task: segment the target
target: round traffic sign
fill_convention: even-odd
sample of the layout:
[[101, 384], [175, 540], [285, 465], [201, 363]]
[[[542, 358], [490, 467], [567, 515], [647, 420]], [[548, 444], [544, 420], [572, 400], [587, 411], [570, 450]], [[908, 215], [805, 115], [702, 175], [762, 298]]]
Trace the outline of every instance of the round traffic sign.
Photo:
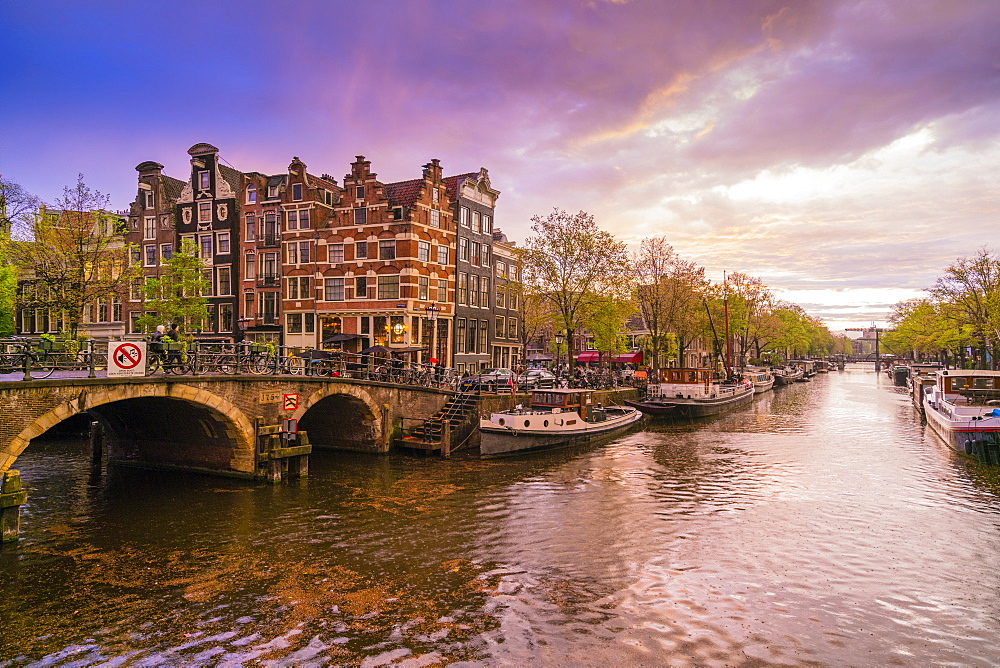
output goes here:
[[114, 359], [118, 367], [124, 369], [133, 369], [141, 362], [142, 358], [141, 350], [135, 344], [129, 343], [123, 343], [116, 347], [113, 354]]

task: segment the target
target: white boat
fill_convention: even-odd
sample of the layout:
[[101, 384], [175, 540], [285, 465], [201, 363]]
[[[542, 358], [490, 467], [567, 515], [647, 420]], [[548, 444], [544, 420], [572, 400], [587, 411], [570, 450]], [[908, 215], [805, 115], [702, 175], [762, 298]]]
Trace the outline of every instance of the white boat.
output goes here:
[[933, 362], [920, 362], [911, 364], [910, 368], [909, 379], [911, 398], [914, 404], [922, 411], [923, 409], [923, 399], [925, 388], [936, 384], [936, 373], [944, 368], [941, 363]]
[[642, 413], [634, 408], [619, 406], [605, 406], [593, 403], [593, 390], [555, 389], [534, 390], [528, 408], [520, 405], [510, 410], [494, 413], [480, 420], [480, 455], [489, 456], [587, 442], [610, 436], [625, 430], [642, 418]]
[[940, 370], [934, 374], [936, 383], [924, 388], [923, 405], [928, 424], [952, 447], [960, 452], [981, 457], [987, 454], [988, 448], [995, 449], [1000, 436], [1000, 371], [980, 370]]
[[747, 369], [742, 374], [743, 378], [753, 383], [754, 394], [760, 394], [771, 389], [775, 382], [775, 377], [771, 372], [758, 369]]

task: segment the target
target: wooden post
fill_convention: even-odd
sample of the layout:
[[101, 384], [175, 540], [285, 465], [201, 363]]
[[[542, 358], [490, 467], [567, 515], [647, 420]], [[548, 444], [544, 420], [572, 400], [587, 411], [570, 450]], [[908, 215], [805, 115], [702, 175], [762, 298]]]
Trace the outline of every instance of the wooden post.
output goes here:
[[104, 451], [104, 434], [103, 429], [98, 421], [92, 421], [90, 425], [89, 438], [91, 453], [91, 467], [100, 470], [102, 464]]
[[0, 538], [3, 542], [14, 541], [18, 539], [20, 528], [20, 506], [26, 502], [26, 491], [22, 490], [19, 470], [9, 470], [2, 473], [3, 477], [0, 483]]
[[450, 457], [451, 445], [451, 425], [449, 420], [443, 420], [442, 423], [441, 446], [441, 455], [446, 458]]

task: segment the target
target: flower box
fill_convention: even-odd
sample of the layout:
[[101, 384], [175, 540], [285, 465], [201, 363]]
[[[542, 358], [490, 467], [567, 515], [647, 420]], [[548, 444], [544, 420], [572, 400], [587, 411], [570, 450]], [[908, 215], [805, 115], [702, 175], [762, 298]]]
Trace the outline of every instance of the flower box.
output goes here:
[[59, 341], [53, 341], [41, 340], [39, 343], [39, 349], [51, 352], [65, 352], [66, 343]]
[[183, 350], [184, 344], [179, 342], [170, 342], [162, 344], [165, 350], [169, 352], [179, 352]]
[[250, 349], [251, 353], [264, 353], [268, 352], [268, 346], [265, 344], [251, 344]]
[[161, 353], [165, 351], [165, 344], [161, 342], [149, 342], [149, 351], [155, 353]]

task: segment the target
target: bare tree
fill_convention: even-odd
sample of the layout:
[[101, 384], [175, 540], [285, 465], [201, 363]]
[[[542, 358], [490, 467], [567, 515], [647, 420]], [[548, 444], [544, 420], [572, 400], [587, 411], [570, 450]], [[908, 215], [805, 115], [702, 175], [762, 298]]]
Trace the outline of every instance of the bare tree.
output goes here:
[[5, 254], [19, 270], [21, 278], [29, 288], [22, 293], [22, 305], [47, 309], [50, 313], [63, 319], [65, 337], [76, 338], [85, 308], [98, 301], [122, 300], [126, 297], [132, 278], [140, 275], [141, 267], [130, 264], [130, 249], [124, 240], [124, 222], [109, 210], [108, 197], [87, 187], [80, 174], [76, 186], [65, 188], [63, 197], [58, 199], [54, 208], [43, 208], [31, 219], [24, 239], [3, 241]]

